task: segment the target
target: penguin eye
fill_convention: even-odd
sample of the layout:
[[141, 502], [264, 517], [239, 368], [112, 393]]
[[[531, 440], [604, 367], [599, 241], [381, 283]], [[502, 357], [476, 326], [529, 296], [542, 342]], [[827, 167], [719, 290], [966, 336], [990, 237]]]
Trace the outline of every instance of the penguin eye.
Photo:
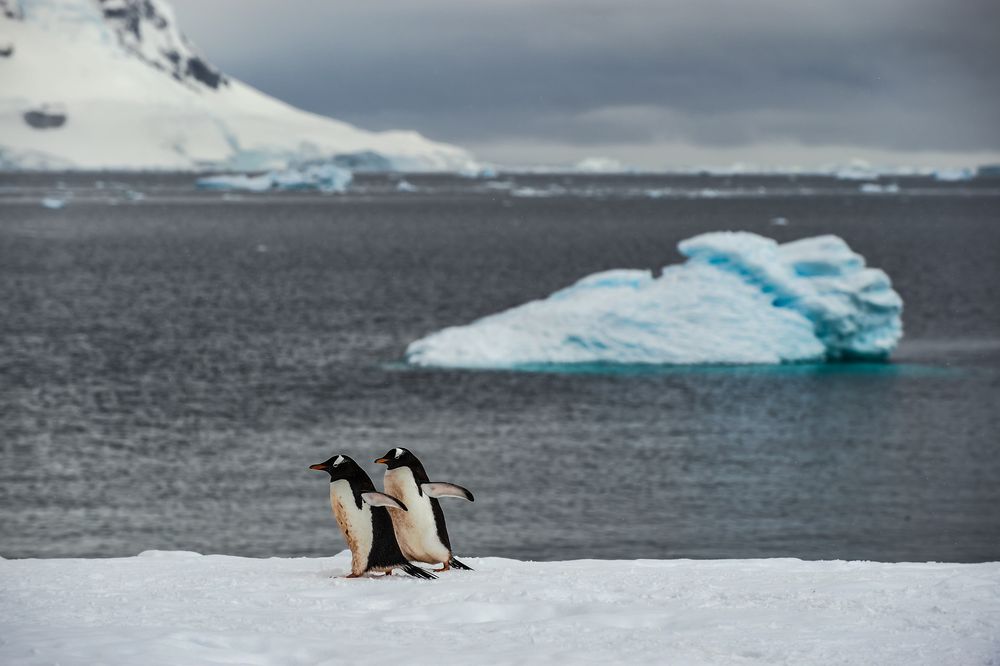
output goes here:
[[343, 456], [338, 456], [333, 463], [334, 467], [338, 466], [344, 461]]
[[396, 448], [394, 458], [398, 459], [399, 458], [403, 455], [403, 450], [399, 448]]

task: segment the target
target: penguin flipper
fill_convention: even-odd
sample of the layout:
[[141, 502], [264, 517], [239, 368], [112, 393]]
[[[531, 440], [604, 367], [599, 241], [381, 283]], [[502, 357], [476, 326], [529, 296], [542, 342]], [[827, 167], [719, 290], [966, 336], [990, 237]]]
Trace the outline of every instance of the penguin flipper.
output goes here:
[[437, 579], [437, 576], [430, 572], [418, 566], [409, 563], [399, 568], [407, 574], [413, 577], [428, 580], [432, 580]]
[[384, 493], [373, 491], [361, 493], [362, 500], [372, 506], [378, 506], [399, 509], [407, 512], [407, 508], [402, 502], [395, 498]]
[[429, 482], [419, 484], [424, 493], [434, 498], [447, 497], [455, 497], [465, 499], [474, 503], [474, 496], [470, 491], [463, 487], [454, 484], [443, 482]]
[[473, 569], [456, 558], [452, 557], [449, 562], [449, 566], [455, 569], [472, 571]]

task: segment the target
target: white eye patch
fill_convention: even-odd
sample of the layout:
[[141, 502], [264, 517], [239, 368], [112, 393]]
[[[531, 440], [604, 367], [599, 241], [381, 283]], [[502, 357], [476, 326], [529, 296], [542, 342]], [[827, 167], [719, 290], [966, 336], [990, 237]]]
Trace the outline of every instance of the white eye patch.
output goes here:
[[339, 465], [344, 461], [344, 457], [342, 455], [338, 455], [338, 456], [333, 463], [334, 467]]
[[399, 458], [403, 455], [403, 450], [400, 448], [395, 448], [394, 458], [398, 459]]

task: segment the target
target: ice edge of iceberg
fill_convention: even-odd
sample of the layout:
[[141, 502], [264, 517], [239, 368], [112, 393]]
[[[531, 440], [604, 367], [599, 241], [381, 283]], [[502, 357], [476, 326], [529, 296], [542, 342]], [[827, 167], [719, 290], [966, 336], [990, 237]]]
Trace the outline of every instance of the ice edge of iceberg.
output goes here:
[[594, 364], [655, 365], [757, 364], [887, 359], [902, 336], [902, 302], [885, 271], [865, 266], [865, 260], [837, 236], [829, 235], [782, 243], [748, 232], [711, 232], [682, 241], [678, 247], [688, 261], [666, 267], [658, 279], [645, 270], [611, 270], [590, 275], [550, 296], [459, 326], [443, 329], [408, 345], [406, 362], [421, 366], [511, 369], [552, 365]]

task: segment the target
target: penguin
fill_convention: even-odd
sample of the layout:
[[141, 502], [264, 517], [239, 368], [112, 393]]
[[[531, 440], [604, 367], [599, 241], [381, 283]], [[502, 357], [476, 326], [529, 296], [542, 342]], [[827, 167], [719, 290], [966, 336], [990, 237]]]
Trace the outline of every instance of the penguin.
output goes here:
[[424, 579], [436, 579], [435, 575], [410, 563], [402, 553], [394, 533], [390, 513], [406, 513], [407, 507], [394, 497], [376, 491], [374, 484], [366, 472], [350, 456], [336, 455], [322, 463], [311, 465], [309, 469], [327, 472], [330, 476], [330, 499], [333, 512], [352, 554], [352, 571], [346, 578], [358, 578], [370, 571], [381, 571], [390, 576], [394, 568], [399, 568], [411, 576]]
[[442, 565], [436, 572], [446, 571], [451, 568], [467, 570], [472, 569], [452, 556], [452, 550], [442, 509], [437, 497], [458, 497], [474, 502], [473, 494], [463, 487], [448, 483], [430, 481], [419, 459], [405, 448], [394, 448], [374, 462], [387, 465], [384, 481], [385, 491], [402, 499], [408, 507], [408, 512], [390, 512], [397, 539], [402, 551], [409, 560]]

